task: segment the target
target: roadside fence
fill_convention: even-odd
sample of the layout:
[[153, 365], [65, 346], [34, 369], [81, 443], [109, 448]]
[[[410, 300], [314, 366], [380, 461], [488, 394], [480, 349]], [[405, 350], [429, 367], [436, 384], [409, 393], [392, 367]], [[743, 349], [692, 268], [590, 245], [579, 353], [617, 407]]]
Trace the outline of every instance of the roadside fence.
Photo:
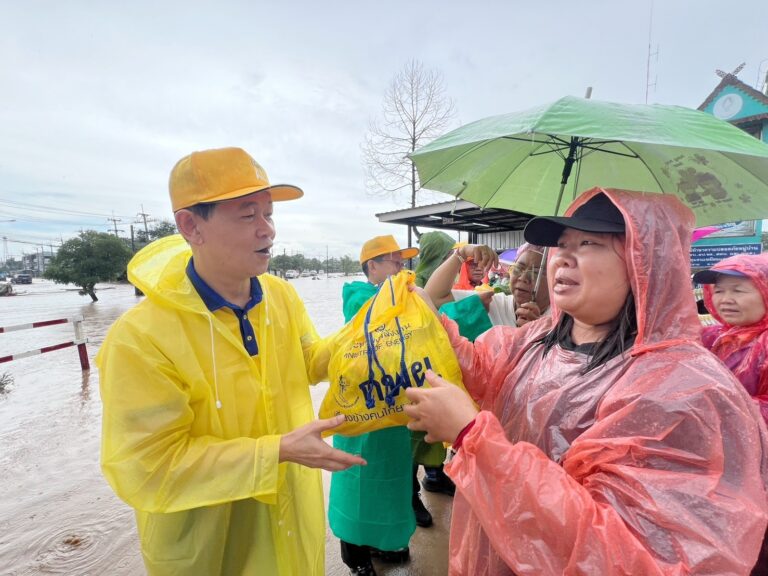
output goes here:
[[19, 359], [75, 346], [77, 347], [82, 371], [86, 371], [90, 370], [90, 365], [87, 353], [86, 346], [88, 339], [83, 336], [83, 315], [71, 318], [57, 319], [3, 327], [0, 327], [0, 333], [4, 333], [35, 328], [40, 328], [62, 324], [72, 323], [74, 330], [74, 339], [69, 341], [28, 351], [0, 357], [0, 363], [8, 362]]

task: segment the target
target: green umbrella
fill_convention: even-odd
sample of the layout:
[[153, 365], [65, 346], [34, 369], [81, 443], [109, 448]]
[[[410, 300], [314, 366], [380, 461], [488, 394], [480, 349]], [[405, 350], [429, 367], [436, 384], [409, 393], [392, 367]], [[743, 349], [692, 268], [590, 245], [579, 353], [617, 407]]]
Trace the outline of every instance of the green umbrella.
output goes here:
[[678, 106], [618, 104], [566, 96], [551, 104], [526, 111], [490, 117], [463, 126], [446, 134], [412, 154], [422, 187], [447, 193], [488, 208], [503, 208], [536, 215], [560, 215], [580, 191], [596, 186], [675, 194], [695, 212], [698, 226], [725, 222], [768, 217], [768, 146], [728, 123], [708, 114]]

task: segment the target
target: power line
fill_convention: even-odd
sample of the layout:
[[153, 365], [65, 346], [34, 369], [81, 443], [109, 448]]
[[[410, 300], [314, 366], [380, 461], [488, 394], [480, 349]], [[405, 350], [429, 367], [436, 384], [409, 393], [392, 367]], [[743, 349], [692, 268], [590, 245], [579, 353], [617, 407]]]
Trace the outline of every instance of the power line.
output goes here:
[[45, 241], [40, 240], [38, 241], [28, 241], [10, 238], [10, 237], [3, 235], [2, 238], [5, 241], [13, 243], [31, 245], [37, 246], [44, 245]]
[[107, 218], [109, 214], [66, 209], [64, 208], [53, 208], [49, 206], [44, 206], [20, 202], [0, 199], [0, 205], [4, 205], [9, 207], [26, 210], [33, 210], [61, 214], [66, 214], [80, 216], [90, 216], [102, 218]]

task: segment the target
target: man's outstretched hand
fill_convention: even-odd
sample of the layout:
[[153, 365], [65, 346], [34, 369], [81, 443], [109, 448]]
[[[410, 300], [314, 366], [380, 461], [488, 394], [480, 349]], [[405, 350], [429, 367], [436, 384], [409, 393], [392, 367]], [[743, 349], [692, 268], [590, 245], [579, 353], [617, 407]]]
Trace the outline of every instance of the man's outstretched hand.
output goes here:
[[366, 461], [359, 456], [335, 449], [326, 443], [322, 438], [322, 433], [341, 425], [346, 419], [341, 415], [330, 419], [317, 420], [297, 428], [281, 437], [279, 462], [292, 462], [312, 468], [319, 468], [331, 471], [341, 471], [355, 465], [367, 465]]

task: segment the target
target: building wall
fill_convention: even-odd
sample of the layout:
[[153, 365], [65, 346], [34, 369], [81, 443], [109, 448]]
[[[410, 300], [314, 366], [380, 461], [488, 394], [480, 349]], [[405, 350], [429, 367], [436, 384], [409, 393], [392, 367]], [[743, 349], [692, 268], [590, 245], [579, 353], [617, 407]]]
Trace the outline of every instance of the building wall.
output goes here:
[[523, 235], [523, 230], [517, 231], [509, 231], [487, 234], [477, 234], [477, 243], [487, 245], [495, 250], [500, 251], [512, 248], [516, 248], [525, 242]]

